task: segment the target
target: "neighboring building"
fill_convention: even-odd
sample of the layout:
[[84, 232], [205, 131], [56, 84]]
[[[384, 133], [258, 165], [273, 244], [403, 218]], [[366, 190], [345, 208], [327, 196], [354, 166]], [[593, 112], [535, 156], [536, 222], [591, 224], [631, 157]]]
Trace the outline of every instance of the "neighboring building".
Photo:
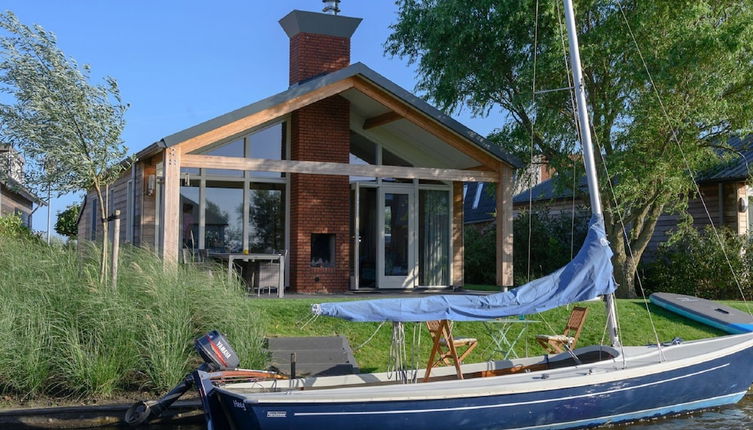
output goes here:
[[[701, 174], [696, 181], [703, 198], [691, 198], [688, 205], [688, 212], [693, 218], [695, 226], [700, 228], [711, 223], [709, 215], [715, 226], [725, 226], [740, 235], [746, 235], [753, 230], [753, 189], [748, 183], [752, 174], [748, 165], [753, 162], [753, 135], [743, 139], [735, 138], [729, 139], [730, 146], [738, 151], [739, 155], [716, 168]], [[555, 178], [550, 178], [515, 195], [513, 201], [515, 215], [528, 210], [530, 201], [534, 210], [545, 207], [549, 214], [571, 216], [574, 206], [576, 211], [587, 211], [586, 204], [579, 195], [574, 200], [571, 188], [558, 186]], [[466, 184], [464, 193], [465, 223], [482, 225], [492, 223], [495, 204], [495, 195], [483, 191], [485, 184]], [[655, 252], [659, 244], [667, 240], [671, 231], [677, 226], [681, 216], [665, 214], [658, 219], [654, 234], [646, 250], [648, 256]], [[584, 176], [580, 181], [579, 187], [583, 191], [582, 196], [586, 196], [587, 186]]]
[[[184, 248], [219, 255], [230, 253], [285, 253], [288, 257], [286, 282], [294, 292], [332, 292], [367, 288], [390, 289], [461, 286], [463, 282], [463, 182], [500, 182], [498, 211], [504, 219], [498, 236], [497, 283], [512, 286], [512, 173], [519, 161], [427, 103], [360, 63], [350, 65], [350, 38], [361, 19], [301, 11], [293, 11], [279, 22], [290, 38], [290, 86], [286, 91], [161, 139], [136, 155], [138, 162], [111, 187], [108, 214], [119, 208], [124, 217], [120, 234], [123, 241], [154, 248], [166, 261], [176, 261]], [[96, 239], [101, 233], [96, 197], [90, 192], [79, 226], [79, 238]]]
[[24, 160], [21, 155], [8, 145], [0, 145], [0, 216], [14, 214], [20, 217], [24, 225], [30, 228], [32, 227], [32, 215], [34, 211], [34, 204], [43, 205], [44, 202], [28, 190], [23, 184], [23, 174]]

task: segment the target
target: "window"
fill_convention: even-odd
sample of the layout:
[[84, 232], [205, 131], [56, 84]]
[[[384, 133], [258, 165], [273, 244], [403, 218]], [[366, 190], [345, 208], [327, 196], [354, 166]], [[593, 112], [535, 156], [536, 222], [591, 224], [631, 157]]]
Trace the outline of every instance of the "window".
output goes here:
[[206, 204], [204, 219], [205, 223], [205, 248], [213, 252], [239, 252], [243, 250], [243, 235], [244, 231], [243, 224], [243, 182], [229, 181], [207, 181]]
[[249, 223], [248, 246], [251, 253], [273, 253], [282, 252], [285, 247], [284, 241], [285, 235], [285, 184], [275, 183], [250, 183], [249, 196]]
[[95, 197], [91, 201], [91, 210], [90, 233], [90, 240], [96, 240], [97, 222], [98, 216], [98, 201]]
[[[281, 122], [257, 130], [245, 136], [240, 137], [226, 143], [219, 144], [196, 152], [204, 155], [242, 158], [254, 158], [276, 160], [282, 160], [286, 158], [286, 122]], [[279, 178], [283, 175], [279, 172], [244, 172], [240, 170], [226, 169], [205, 169], [206, 175], [210, 176], [233, 177], [245, 177], [243, 176]], [[199, 169], [191, 168], [183, 171], [194, 175], [200, 174]]]
[[[213, 156], [234, 157], [243, 158], [245, 151], [245, 142], [243, 138], [239, 138], [227, 144], [220, 146], [205, 153], [207, 155]], [[242, 177], [244, 171], [227, 169], [207, 169], [207, 174], [215, 176], [225, 176]]]
[[126, 218], [125, 222], [126, 226], [126, 241], [133, 243], [134, 217], [134, 185], [132, 180], [127, 181], [127, 199]]

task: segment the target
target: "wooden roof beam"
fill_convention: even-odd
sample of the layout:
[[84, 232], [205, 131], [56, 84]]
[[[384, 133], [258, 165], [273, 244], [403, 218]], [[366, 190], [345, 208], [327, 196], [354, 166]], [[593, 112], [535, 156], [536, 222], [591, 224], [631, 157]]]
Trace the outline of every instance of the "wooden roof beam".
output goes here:
[[404, 117], [393, 111], [389, 111], [385, 113], [365, 120], [362, 128], [365, 130], [385, 125], [401, 119]]

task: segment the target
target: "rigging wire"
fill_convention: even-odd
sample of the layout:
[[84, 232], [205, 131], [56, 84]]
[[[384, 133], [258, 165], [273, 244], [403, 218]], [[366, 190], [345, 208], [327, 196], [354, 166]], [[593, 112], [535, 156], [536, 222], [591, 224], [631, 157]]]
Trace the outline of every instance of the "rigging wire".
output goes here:
[[[528, 223], [527, 264], [527, 282], [531, 282], [532, 238], [533, 210], [533, 171], [528, 178], [529, 185], [528, 190]], [[539, 19], [539, 0], [535, 4], [535, 20], [534, 33], [533, 56], [532, 93], [532, 106], [535, 110], [536, 97], [537, 93], [536, 88], [538, 41]], [[533, 167], [535, 135], [535, 120], [536, 116], [532, 116], [530, 129], [531, 131], [531, 136], [529, 148], [530, 164]], [[549, 323], [542, 313], [538, 313], [537, 318], [544, 322], [550, 332], [555, 333], [554, 329]]]
[[[570, 67], [567, 57], [567, 51], [560, 10], [559, 6], [559, 2], [555, 0], [557, 14], [558, 28], [563, 55], [563, 59], [565, 67], [571, 106], [571, 111], [573, 115], [573, 121], [578, 136], [580, 136], [580, 124], [577, 117], [577, 111], [574, 93], [574, 86], [572, 82]], [[577, 189], [577, 166], [575, 160], [571, 160], [573, 167], [573, 178], [571, 204], [571, 240], [570, 259], [572, 260], [574, 256], [574, 246], [575, 214], [575, 205]]]
[[691, 176], [691, 180], [709, 221], [712, 227], [715, 237], [719, 243], [721, 249], [739, 292], [749, 314], [751, 314], [750, 306], [746, 298], [738, 276], [733, 267], [722, 239], [718, 231], [696, 180], [696, 174], [691, 168], [684, 150], [678, 139], [676, 130], [672, 123], [652, 75], [648, 67], [642, 52], [624, 11], [625, 10], [619, 2], [617, 4], [627, 28], [645, 71], [648, 77], [662, 112], [671, 132], [671, 138], [675, 143], [683, 159], [686, 169]]
[[[531, 272], [532, 228], [533, 218], [532, 207], [533, 171], [528, 178], [529, 185], [528, 194], [528, 216], [529, 220], [528, 224], [527, 265], [527, 282], [531, 282]], [[535, 111], [536, 95], [536, 79], [537, 61], [538, 39], [539, 9], [539, 0], [536, 0], [535, 7], [535, 21], [534, 34], [533, 57], [532, 92], [532, 98], [531, 103], [533, 112]], [[535, 121], [537, 116], [531, 117], [531, 132], [529, 162], [531, 167], [533, 167], [534, 160]], [[501, 228], [498, 224], [497, 228]]]

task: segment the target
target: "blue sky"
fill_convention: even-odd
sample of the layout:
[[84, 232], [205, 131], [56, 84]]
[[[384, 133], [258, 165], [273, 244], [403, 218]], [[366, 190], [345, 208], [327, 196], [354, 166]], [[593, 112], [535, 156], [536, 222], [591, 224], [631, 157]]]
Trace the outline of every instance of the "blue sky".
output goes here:
[[[123, 139], [131, 151], [135, 152], [165, 136], [286, 89], [288, 84], [288, 39], [277, 21], [293, 9], [320, 11], [324, 4], [319, 0], [261, 1], [184, 1], [4, 0], [2, 10], [12, 10], [24, 24], [39, 24], [57, 35], [59, 48], [82, 64], [91, 64], [95, 76], [111, 75], [119, 82], [123, 99], [131, 105], [127, 113]], [[390, 32], [388, 26], [396, 21], [396, 7], [392, 0], [342, 0], [342, 15], [359, 17], [364, 19], [352, 39], [351, 62], [362, 62], [406, 89], [412, 90], [416, 84], [415, 68], [402, 59], [385, 57], [382, 46]], [[491, 118], [472, 118], [464, 111], [454, 117], [484, 136], [500, 125], [501, 117], [498, 113]], [[47, 208], [40, 208], [34, 215], [34, 230], [46, 230]], [[78, 198], [69, 196], [53, 200], [51, 207], [53, 216]]]

